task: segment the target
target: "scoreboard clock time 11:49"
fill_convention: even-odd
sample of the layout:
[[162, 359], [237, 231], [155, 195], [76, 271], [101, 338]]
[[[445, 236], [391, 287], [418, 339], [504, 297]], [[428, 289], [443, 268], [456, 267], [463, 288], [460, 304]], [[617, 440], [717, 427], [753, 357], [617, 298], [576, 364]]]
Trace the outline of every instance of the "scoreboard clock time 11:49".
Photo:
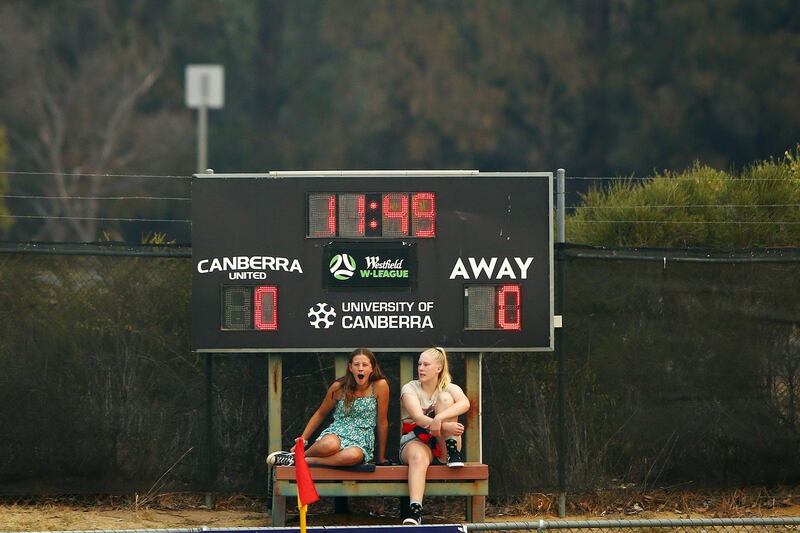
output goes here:
[[306, 238], [328, 238], [339, 237], [355, 239], [365, 238], [432, 238], [436, 236], [436, 198], [434, 192], [336, 193], [316, 192], [307, 194], [307, 225]]

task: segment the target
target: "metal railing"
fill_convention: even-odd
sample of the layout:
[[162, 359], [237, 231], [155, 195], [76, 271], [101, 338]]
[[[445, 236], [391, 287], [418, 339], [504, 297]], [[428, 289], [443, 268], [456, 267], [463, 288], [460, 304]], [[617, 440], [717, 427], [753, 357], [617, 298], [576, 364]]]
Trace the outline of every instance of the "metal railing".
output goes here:
[[[726, 532], [733, 533], [768, 532], [783, 532], [800, 531], [800, 517], [753, 517], [747, 518], [672, 519], [589, 520], [583, 521], [555, 520], [544, 520], [524, 522], [497, 522], [481, 523], [424, 525], [417, 527], [385, 525], [355, 526], [334, 526], [308, 527], [310, 532], [357, 530], [374, 531], [399, 529], [405, 531], [423, 528], [431, 533], [460, 530], [464, 533], [472, 533], [480, 531], [537, 531], [556, 530], [607, 531], [622, 530], [653, 533], [671, 532], [704, 533]], [[50, 533], [137, 533], [224, 533], [298, 531], [297, 527], [240, 527], [212, 528], [205, 526], [190, 528], [148, 529], [96, 530], [79, 530], [55, 532]], [[27, 533], [46, 533], [44, 532], [23, 532]]]
[[600, 531], [629, 530], [653, 532], [683, 532], [710, 533], [719, 532], [742, 533], [757, 532], [800, 531], [800, 517], [755, 517], [747, 518], [671, 519], [594, 520], [579, 521], [561, 520], [543, 520], [528, 522], [501, 522], [464, 524], [465, 533], [472, 533], [480, 531], [531, 531], [562, 530]]

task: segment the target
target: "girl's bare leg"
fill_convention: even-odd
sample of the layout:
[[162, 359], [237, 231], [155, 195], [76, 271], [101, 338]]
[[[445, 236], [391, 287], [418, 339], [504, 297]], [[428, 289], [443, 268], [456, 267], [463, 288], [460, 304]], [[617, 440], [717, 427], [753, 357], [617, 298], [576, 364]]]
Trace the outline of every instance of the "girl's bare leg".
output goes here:
[[401, 456], [402, 463], [408, 465], [408, 474], [409, 496], [410, 501], [422, 502], [424, 495], [427, 469], [431, 462], [433, 455], [431, 449], [425, 444], [417, 440], [413, 440], [404, 447]]
[[317, 457], [325, 457], [333, 455], [341, 451], [341, 442], [339, 436], [332, 434], [328, 434], [317, 440], [312, 446], [305, 450], [305, 454], [306, 458]]
[[314, 465], [329, 466], [353, 466], [362, 463], [364, 459], [364, 453], [359, 447], [348, 447], [337, 452], [332, 455], [324, 456], [311, 456], [307, 457], [307, 463], [312, 466]]

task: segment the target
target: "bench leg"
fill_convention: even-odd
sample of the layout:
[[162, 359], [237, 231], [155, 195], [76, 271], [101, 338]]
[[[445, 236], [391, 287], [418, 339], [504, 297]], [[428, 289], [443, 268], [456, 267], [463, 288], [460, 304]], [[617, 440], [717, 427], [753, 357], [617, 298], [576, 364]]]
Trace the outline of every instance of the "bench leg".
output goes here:
[[400, 496], [399, 499], [400, 519], [402, 520], [408, 517], [409, 506], [410, 504], [410, 498], [406, 496]]
[[470, 523], [481, 523], [485, 521], [485, 504], [486, 496], [471, 496], [467, 497], [466, 508], [466, 520]]
[[273, 527], [284, 527], [286, 524], [286, 497], [278, 495], [277, 493], [273, 493], [272, 502], [271, 518]]
[[334, 510], [335, 514], [349, 514], [348, 498], [346, 497], [334, 497]]

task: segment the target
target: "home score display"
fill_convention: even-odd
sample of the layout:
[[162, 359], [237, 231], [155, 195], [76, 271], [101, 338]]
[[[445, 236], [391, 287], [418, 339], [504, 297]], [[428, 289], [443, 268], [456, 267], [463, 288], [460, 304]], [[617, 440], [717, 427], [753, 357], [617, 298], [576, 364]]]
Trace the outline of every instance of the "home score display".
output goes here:
[[553, 348], [552, 217], [552, 173], [480, 173], [476, 171], [340, 171], [336, 172], [274, 172], [263, 174], [198, 174], [192, 179], [193, 268], [192, 281], [192, 349], [203, 352], [267, 352], [342, 351], [364, 346], [380, 351], [418, 351], [434, 345], [457, 351], [547, 351]]

